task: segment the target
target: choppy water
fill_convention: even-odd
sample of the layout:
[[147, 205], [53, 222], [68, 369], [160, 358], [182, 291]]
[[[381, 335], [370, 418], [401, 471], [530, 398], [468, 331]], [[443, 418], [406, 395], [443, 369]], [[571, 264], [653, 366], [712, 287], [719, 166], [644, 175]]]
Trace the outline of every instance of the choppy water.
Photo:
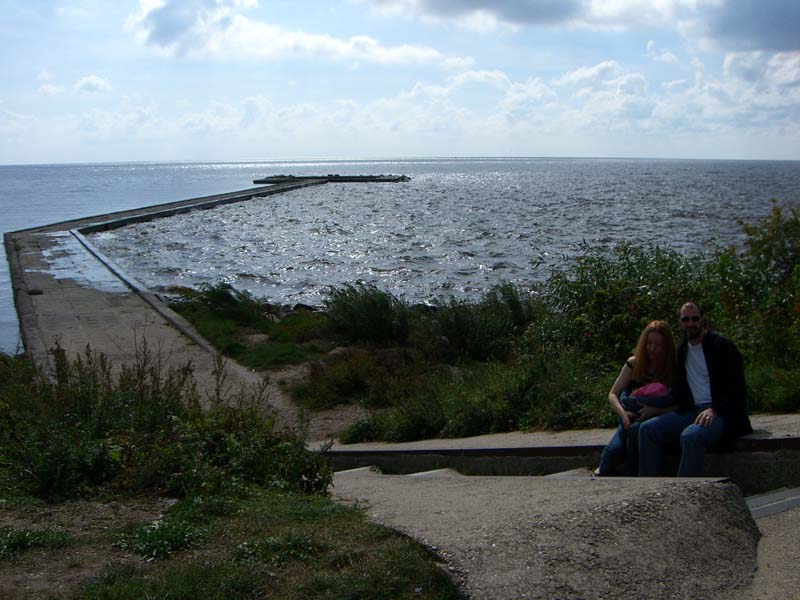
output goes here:
[[[96, 214], [251, 187], [253, 178], [279, 173], [408, 174], [413, 180], [399, 184], [328, 184], [253, 201], [132, 226], [95, 236], [93, 241], [132, 275], [153, 288], [224, 280], [277, 302], [318, 302], [326, 286], [364, 280], [411, 299], [423, 300], [438, 296], [476, 296], [501, 281], [529, 282], [542, 276], [544, 267], [534, 268], [534, 261], [554, 262], [573, 254], [581, 242], [608, 246], [621, 239], [649, 240], [684, 251], [700, 250], [713, 241], [726, 245], [742, 241], [737, 219], [749, 220], [768, 213], [771, 198], [800, 207], [800, 162], [623, 160], [619, 159], [423, 159], [372, 161], [280, 161], [225, 163], [152, 163], [89, 165], [0, 166], [0, 210], [3, 232]], [[13, 350], [18, 340], [5, 259], [0, 267], [0, 350]]]
[[737, 218], [747, 220], [766, 213], [771, 195], [786, 197], [800, 189], [799, 165], [682, 161], [570, 160], [498, 160], [401, 162], [388, 165], [394, 173], [411, 173], [412, 181], [398, 184], [326, 184], [248, 202], [131, 226], [94, 236], [94, 243], [129, 272], [156, 290], [174, 284], [194, 285], [224, 280], [274, 301], [320, 303], [328, 286], [361, 280], [410, 299], [420, 301], [438, 297], [475, 297], [501, 281], [527, 283], [543, 276], [546, 265], [574, 253], [581, 243], [608, 246], [625, 239], [651, 241], [685, 251], [698, 250], [712, 243], [735, 244], [742, 240]]

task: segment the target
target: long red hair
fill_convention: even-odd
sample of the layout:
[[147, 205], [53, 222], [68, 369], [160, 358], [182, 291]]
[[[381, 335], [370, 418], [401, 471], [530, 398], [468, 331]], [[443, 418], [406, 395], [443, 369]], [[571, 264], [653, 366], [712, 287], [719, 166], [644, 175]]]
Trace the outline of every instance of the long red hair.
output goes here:
[[[632, 375], [632, 379], [639, 382], [656, 381], [671, 385], [673, 381], [676, 367], [676, 354], [674, 340], [670, 326], [666, 321], [656, 320], [649, 323], [641, 333], [634, 352], [635, 363]], [[662, 356], [660, 360], [650, 361], [647, 351], [647, 339], [650, 333], [658, 333], [662, 338]]]

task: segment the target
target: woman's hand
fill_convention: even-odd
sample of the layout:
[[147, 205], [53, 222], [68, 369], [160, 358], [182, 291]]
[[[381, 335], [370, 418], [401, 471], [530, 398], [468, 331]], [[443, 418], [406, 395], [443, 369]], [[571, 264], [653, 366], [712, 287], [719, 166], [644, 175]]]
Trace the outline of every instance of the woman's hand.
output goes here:
[[631, 423], [637, 420], [639, 413], [627, 411], [623, 410], [620, 414], [621, 421], [624, 429], [629, 429]]
[[643, 421], [656, 416], [677, 410], [678, 406], [677, 404], [662, 408], [658, 408], [641, 404], [639, 404], [640, 408], [638, 413], [640, 421]]
[[641, 405], [640, 403], [639, 418], [643, 421], [663, 413], [663, 409], [658, 409], [651, 406]]

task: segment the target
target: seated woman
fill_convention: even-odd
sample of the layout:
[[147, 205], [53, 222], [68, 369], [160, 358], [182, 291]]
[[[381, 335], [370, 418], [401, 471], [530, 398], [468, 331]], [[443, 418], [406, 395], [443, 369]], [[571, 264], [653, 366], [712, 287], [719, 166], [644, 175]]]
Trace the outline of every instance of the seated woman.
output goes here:
[[599, 466], [594, 473], [601, 476], [611, 474], [621, 463], [626, 462], [626, 473], [636, 476], [638, 469], [638, 446], [637, 442], [638, 424], [649, 418], [678, 408], [671, 398], [670, 389], [673, 382], [676, 363], [675, 346], [671, 330], [667, 322], [658, 320], [650, 322], [641, 333], [633, 356], [625, 362], [609, 393], [609, 402], [619, 417], [619, 425], [613, 437], [602, 453]]

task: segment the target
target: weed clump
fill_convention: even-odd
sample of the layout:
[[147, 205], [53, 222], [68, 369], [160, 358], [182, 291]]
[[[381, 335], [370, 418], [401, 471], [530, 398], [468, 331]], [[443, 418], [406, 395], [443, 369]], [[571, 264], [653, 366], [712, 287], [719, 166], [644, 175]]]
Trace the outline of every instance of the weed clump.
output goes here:
[[275, 432], [273, 416], [266, 410], [264, 389], [241, 395], [233, 407], [212, 396], [210, 408], [203, 408], [189, 366], [166, 368], [143, 346], [134, 364], [115, 372], [102, 355], [93, 354], [90, 350], [70, 361], [61, 347], [53, 348], [54, 374], [50, 380], [25, 367], [17, 371], [7, 360], [0, 386], [0, 455], [6, 468], [33, 496], [50, 502], [78, 496], [85, 490], [100, 485], [129, 493], [149, 491], [186, 497], [199, 491], [220, 490], [249, 484], [323, 494], [332, 479], [330, 471], [321, 456], [305, 450], [302, 439]]
[[19, 529], [11, 527], [0, 527], [0, 560], [12, 558], [22, 552], [35, 548], [62, 548], [71, 544], [74, 540], [72, 536], [64, 532], [51, 530], [41, 530]]
[[329, 292], [324, 305], [331, 328], [353, 342], [397, 343], [402, 344], [406, 342], [409, 332], [409, 308], [406, 303], [387, 292], [381, 291], [374, 286], [360, 283], [355, 285], [346, 285], [340, 288], [332, 288]]

